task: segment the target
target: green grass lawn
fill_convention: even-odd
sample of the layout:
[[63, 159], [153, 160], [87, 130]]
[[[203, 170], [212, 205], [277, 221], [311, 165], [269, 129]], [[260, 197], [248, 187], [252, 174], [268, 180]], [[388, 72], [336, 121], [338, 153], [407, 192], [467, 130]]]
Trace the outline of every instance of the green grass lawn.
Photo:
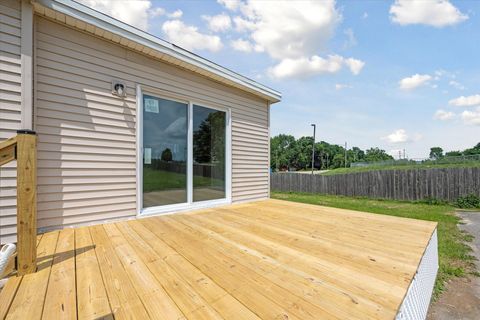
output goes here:
[[466, 162], [468, 163], [446, 164], [421, 164], [415, 165], [411, 164], [401, 165], [375, 166], [360, 167], [342, 168], [333, 169], [320, 174], [323, 175], [332, 175], [352, 173], [363, 172], [377, 170], [396, 170], [419, 169], [446, 168], [459, 168], [480, 167], [480, 162]]
[[[146, 192], [176, 189], [186, 188], [186, 175], [184, 174], [159, 170], [154, 170], [150, 168], [143, 168], [143, 191]], [[193, 176], [193, 185], [197, 187], [202, 187], [209, 186], [216, 187], [223, 186], [224, 182], [218, 179], [212, 179], [207, 177], [199, 176]]]
[[298, 193], [288, 193], [272, 192], [271, 197], [273, 198], [298, 202], [367, 212], [439, 222], [438, 223], [438, 231], [439, 269], [435, 286], [434, 293], [435, 299], [443, 291], [446, 281], [454, 277], [460, 277], [468, 274], [479, 275], [475, 270], [474, 259], [471, 255], [471, 248], [465, 243], [472, 240], [472, 236], [462, 232], [458, 228], [459, 218], [454, 215], [454, 207], [447, 205], [434, 205], [419, 203], [385, 200], [373, 200], [364, 198]]

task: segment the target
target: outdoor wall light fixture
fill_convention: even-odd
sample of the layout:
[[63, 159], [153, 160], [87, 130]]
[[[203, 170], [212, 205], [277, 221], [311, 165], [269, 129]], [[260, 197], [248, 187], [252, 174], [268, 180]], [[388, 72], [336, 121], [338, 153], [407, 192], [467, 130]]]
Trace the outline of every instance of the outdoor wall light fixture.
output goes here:
[[122, 82], [117, 80], [113, 80], [112, 83], [112, 94], [121, 97], [126, 97], [126, 87], [125, 83]]

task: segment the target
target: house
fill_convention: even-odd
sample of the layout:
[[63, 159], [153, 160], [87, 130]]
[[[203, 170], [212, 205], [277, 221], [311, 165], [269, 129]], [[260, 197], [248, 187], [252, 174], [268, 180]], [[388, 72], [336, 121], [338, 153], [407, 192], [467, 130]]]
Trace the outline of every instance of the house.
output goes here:
[[[0, 0], [0, 166], [0, 202], [0, 239], [2, 243], [18, 241], [16, 272], [12, 272], [0, 294], [0, 319], [341, 319], [425, 319], [438, 267], [436, 223], [269, 199], [269, 117], [271, 104], [281, 101], [280, 93], [207, 60], [70, 0]], [[181, 211], [185, 214], [157, 215]]]
[[[34, 130], [38, 136], [38, 227], [41, 231], [202, 207], [262, 199], [269, 196], [269, 123], [270, 105], [280, 100], [280, 93], [183, 49], [73, 1], [65, 0], [40, 0], [36, 1], [2, 0], [0, 13], [1, 43], [0, 64], [1, 68], [0, 139], [11, 138], [19, 128]], [[0, 238], [2, 243], [15, 240], [16, 211], [15, 202], [15, 164], [9, 168], [1, 167]]]

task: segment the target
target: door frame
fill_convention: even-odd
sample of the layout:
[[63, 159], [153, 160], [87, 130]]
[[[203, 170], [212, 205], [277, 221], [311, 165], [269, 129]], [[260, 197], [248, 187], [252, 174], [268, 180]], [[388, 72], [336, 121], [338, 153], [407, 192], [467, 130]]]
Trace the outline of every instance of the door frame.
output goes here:
[[[136, 92], [136, 143], [137, 147], [136, 162], [136, 196], [137, 216], [143, 216], [168, 214], [195, 209], [206, 208], [222, 205], [230, 204], [232, 197], [232, 154], [231, 109], [214, 103], [191, 98], [155, 88], [142, 85], [137, 85]], [[143, 94], [188, 104], [187, 157], [187, 202], [147, 208], [142, 208], [143, 198]], [[209, 108], [225, 112], [226, 113], [225, 166], [225, 198], [212, 200], [193, 202], [193, 113], [193, 105]]]

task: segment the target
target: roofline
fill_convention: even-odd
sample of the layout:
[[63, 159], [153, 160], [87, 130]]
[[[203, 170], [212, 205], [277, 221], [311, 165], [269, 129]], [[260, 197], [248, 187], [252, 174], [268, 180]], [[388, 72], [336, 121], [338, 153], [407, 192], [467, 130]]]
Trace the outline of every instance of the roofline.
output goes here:
[[281, 93], [233, 71], [214, 63], [191, 52], [177, 46], [109, 16], [72, 0], [32, 0], [35, 2], [47, 8], [80, 20], [112, 33], [116, 34], [161, 53], [171, 56], [181, 61], [211, 73], [228, 81], [233, 82], [248, 91], [253, 91], [264, 97], [272, 103], [281, 101]]

